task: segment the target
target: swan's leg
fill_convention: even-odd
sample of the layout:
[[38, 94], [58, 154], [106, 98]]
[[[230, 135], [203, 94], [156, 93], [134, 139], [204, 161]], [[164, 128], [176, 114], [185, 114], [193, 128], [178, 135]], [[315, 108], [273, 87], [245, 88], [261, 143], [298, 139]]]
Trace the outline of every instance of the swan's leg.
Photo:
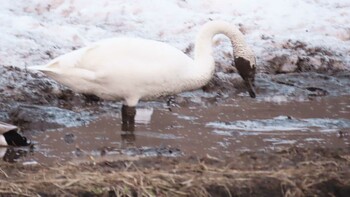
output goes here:
[[131, 106], [123, 105], [122, 108], [122, 130], [125, 131], [134, 131], [135, 125], [135, 120], [136, 110], [135, 106]]
[[135, 106], [131, 107], [123, 104], [122, 107], [122, 131], [125, 131], [121, 134], [122, 142], [122, 148], [124, 148], [128, 146], [133, 144], [136, 138], [134, 133], [135, 127], [135, 120], [136, 110]]

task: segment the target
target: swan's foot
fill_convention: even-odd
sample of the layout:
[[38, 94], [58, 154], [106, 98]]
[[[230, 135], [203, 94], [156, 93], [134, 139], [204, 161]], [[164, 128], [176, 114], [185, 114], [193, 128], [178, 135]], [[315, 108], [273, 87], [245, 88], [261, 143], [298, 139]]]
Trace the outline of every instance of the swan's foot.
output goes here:
[[167, 102], [167, 107], [169, 111], [172, 111], [171, 107], [175, 106], [175, 97], [173, 96], [169, 96]]
[[134, 133], [134, 132], [127, 131], [127, 132], [121, 134], [122, 143], [126, 145], [133, 145], [136, 139], [136, 137]]
[[21, 149], [15, 149], [12, 147], [8, 147], [10, 148], [7, 148], [5, 153], [3, 157], [1, 158], [5, 161], [11, 163], [15, 163], [19, 158], [24, 157], [27, 155], [28, 151]]
[[234, 59], [236, 68], [237, 68], [238, 72], [243, 79], [248, 90], [250, 97], [254, 98], [256, 97], [256, 93], [255, 88], [254, 81], [256, 69], [255, 65], [253, 64], [249, 61], [241, 57], [238, 57]]
[[134, 106], [132, 107], [125, 105], [123, 105], [122, 108], [122, 130], [125, 131], [134, 131], [135, 126], [135, 122], [136, 108]]

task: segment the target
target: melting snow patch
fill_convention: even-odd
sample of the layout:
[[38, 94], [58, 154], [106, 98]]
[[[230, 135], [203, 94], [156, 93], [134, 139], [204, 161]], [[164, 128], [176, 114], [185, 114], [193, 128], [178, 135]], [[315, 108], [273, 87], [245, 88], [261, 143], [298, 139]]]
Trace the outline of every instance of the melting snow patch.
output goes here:
[[267, 139], [263, 139], [263, 141], [267, 142], [271, 142], [275, 145], [282, 144], [293, 144], [297, 142], [296, 140], [289, 140], [274, 138], [271, 138]]
[[184, 137], [180, 137], [172, 134], [164, 134], [157, 132], [141, 131], [137, 131], [139, 132], [134, 132], [135, 134], [139, 136], [143, 136], [155, 138], [164, 139], [180, 139]]
[[232, 132], [230, 131], [217, 130], [213, 130], [212, 132], [218, 135], [228, 136], [232, 136]]
[[21, 163], [24, 165], [37, 165], [38, 163], [39, 162], [32, 160], [34, 161], [28, 161]]
[[198, 119], [198, 118], [193, 116], [189, 116], [179, 115], [178, 118], [181, 119], [185, 120], [189, 120], [189, 121]]
[[316, 142], [324, 141], [324, 139], [316, 138], [305, 138], [304, 141], [311, 142], [315, 141]]
[[227, 142], [217, 142], [220, 146], [224, 148], [228, 148], [231, 143]]
[[[324, 119], [320, 118], [300, 119], [293, 119], [289, 117], [283, 116], [279, 116], [272, 119], [248, 120], [243, 121], [225, 122], [210, 122], [205, 126], [217, 129], [231, 130], [246, 131], [293, 131], [297, 130], [302, 131], [306, 131], [306, 130], [326, 132], [335, 131], [338, 129], [350, 128], [350, 119]], [[216, 134], [219, 131], [215, 130]], [[224, 132], [229, 132], [228, 130]]]
[[265, 102], [269, 102], [282, 103], [288, 102], [290, 99], [289, 99], [285, 96], [277, 95], [275, 96], [268, 96], [263, 98], [264, 103]]

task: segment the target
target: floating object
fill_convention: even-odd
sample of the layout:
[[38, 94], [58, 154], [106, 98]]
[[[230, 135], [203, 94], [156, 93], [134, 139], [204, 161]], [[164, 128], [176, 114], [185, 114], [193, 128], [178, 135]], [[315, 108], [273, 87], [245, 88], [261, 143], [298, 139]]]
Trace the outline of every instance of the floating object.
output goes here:
[[18, 127], [13, 125], [2, 122], [0, 122], [0, 146], [26, 146], [30, 145], [30, 142], [28, 142], [27, 138], [18, 133]]

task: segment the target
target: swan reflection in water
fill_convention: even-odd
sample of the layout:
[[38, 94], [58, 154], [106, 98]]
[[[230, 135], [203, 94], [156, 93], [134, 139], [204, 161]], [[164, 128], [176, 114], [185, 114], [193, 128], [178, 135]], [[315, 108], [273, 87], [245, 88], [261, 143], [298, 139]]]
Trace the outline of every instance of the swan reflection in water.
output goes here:
[[15, 163], [22, 158], [27, 156], [32, 153], [33, 153], [33, 148], [31, 147], [28, 149], [12, 147], [1, 147], [0, 150], [0, 159], [1, 157], [3, 161], [10, 163]]
[[31, 150], [33, 146], [29, 140], [21, 134], [20, 130], [17, 126], [3, 122], [0, 121], [0, 158], [7, 162], [13, 163], [17, 161], [20, 158], [27, 155], [27, 150], [23, 148], [23, 149], [17, 147], [24, 146], [22, 147], [29, 146]]
[[135, 128], [135, 124], [149, 124], [151, 123], [151, 119], [153, 112], [153, 108], [137, 108], [135, 111], [134, 116], [131, 116], [128, 114], [122, 109], [122, 120], [121, 131], [122, 129], [121, 136], [121, 141], [122, 139], [121, 145], [123, 148], [131, 146], [133, 146], [136, 139], [135, 132], [134, 134]]

